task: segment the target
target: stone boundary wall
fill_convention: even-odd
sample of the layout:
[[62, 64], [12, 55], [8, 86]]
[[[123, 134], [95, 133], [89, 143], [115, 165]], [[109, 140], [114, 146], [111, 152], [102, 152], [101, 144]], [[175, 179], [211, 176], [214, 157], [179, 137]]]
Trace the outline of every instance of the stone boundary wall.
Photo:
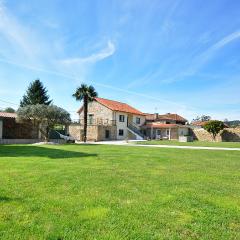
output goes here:
[[27, 121], [20, 123], [16, 122], [16, 119], [8, 118], [3, 118], [2, 121], [2, 139], [35, 139], [39, 138], [38, 129], [38, 128], [34, 126], [31, 122]]
[[[40, 139], [0, 139], [0, 144], [31, 144], [41, 142], [44, 140]], [[60, 144], [64, 144], [67, 142], [63, 139], [51, 139], [48, 141]]]
[[[240, 142], [240, 128], [227, 128], [223, 130], [216, 136], [216, 141], [219, 142]], [[211, 142], [213, 141], [212, 137], [207, 131], [202, 128], [198, 129], [192, 129], [195, 140], [203, 141], [207, 141]]]

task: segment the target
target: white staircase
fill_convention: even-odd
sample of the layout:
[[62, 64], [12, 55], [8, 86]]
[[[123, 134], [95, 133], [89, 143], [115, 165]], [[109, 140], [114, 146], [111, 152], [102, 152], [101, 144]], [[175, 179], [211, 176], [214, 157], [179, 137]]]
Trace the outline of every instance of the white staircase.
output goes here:
[[134, 136], [135, 134], [136, 140], [143, 140], [144, 138], [144, 136], [137, 127], [132, 124], [128, 124], [128, 128], [127, 126], [129, 132], [131, 132]]

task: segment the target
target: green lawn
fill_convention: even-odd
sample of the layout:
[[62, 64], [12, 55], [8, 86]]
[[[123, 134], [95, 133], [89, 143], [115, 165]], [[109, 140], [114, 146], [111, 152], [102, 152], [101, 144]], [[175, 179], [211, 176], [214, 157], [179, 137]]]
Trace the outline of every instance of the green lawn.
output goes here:
[[162, 149], [99, 145], [65, 145], [45, 146], [17, 145], [6, 146], [0, 145], [0, 239], [32, 239], [50, 239], [54, 240], [67, 239], [104, 239], [108, 240], [141, 239], [240, 239], [240, 151], [218, 151], [175, 149]]
[[[164, 140], [152, 140], [150, 141], [143, 141], [135, 142], [136, 144], [153, 145], [169, 145], [186, 146], [199, 146], [212, 147], [216, 147], [233, 148], [240, 148], [240, 142], [203, 142], [199, 141], [189, 142], [180, 142], [176, 140], [170, 140], [172, 141]], [[132, 141], [131, 143], [133, 143]]]

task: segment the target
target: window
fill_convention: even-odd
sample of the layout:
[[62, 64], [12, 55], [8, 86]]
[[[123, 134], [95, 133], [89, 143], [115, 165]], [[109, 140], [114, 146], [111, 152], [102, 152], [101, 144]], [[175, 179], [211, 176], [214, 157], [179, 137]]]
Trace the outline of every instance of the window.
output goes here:
[[125, 116], [123, 115], [119, 115], [119, 122], [124, 122], [125, 120]]
[[161, 135], [161, 130], [159, 129], [157, 129], [157, 135]]
[[93, 123], [93, 119], [94, 115], [93, 114], [89, 114], [89, 125], [92, 125]]
[[105, 130], [105, 138], [108, 139], [109, 139], [110, 135], [110, 130]]
[[119, 129], [119, 136], [123, 136], [124, 134], [124, 130], [123, 129]]
[[140, 124], [141, 120], [139, 117], [136, 117], [136, 124]]

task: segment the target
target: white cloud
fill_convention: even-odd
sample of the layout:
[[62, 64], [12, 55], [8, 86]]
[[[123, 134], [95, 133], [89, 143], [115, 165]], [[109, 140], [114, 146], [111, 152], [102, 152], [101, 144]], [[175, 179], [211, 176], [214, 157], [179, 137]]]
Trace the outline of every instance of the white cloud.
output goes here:
[[[21, 51], [21, 54], [26, 56], [29, 57], [33, 56], [36, 50], [35, 45], [34, 47], [31, 40], [31, 36], [30, 32], [28, 32], [26, 28], [22, 26], [8, 10], [4, 4], [3, 1], [0, 1], [0, 37], [2, 34], [3, 38], [7, 41], [6, 49], [3, 49], [2, 53], [3, 53], [5, 52], [5, 56], [7, 52], [11, 52], [10, 50], [10, 46], [14, 49], [13, 53], [17, 54]], [[3, 48], [3, 46], [0, 47]]]
[[200, 68], [201, 67], [209, 60], [214, 56], [216, 52], [223, 48], [226, 45], [239, 38], [240, 38], [240, 32], [239, 30], [235, 32], [228, 35], [221, 39], [217, 42], [214, 44], [204, 52], [196, 58], [196, 63], [194, 64], [198, 66], [194, 66], [196, 69], [196, 70], [192, 72], [194, 72]]
[[227, 45], [236, 40], [240, 38], [240, 30], [238, 30], [228, 35], [221, 39], [211, 46], [205, 51], [199, 55], [198, 55], [194, 58], [193, 59], [190, 65], [190, 67], [181, 72], [174, 75], [174, 76], [163, 80], [162, 83], [170, 83], [181, 80], [183, 78], [186, 76], [191, 76], [198, 72], [210, 59], [214, 57], [216, 53]]
[[212, 50], [217, 50], [223, 47], [227, 44], [239, 38], [240, 38], [240, 30], [237, 31], [225, 37], [212, 46]]
[[88, 63], [92, 64], [102, 60], [111, 56], [114, 54], [116, 49], [114, 44], [110, 41], [108, 41], [107, 46], [107, 47], [103, 49], [99, 52], [86, 57], [72, 58], [65, 59], [60, 61], [63, 64], [69, 66], [69, 65], [90, 64]]

